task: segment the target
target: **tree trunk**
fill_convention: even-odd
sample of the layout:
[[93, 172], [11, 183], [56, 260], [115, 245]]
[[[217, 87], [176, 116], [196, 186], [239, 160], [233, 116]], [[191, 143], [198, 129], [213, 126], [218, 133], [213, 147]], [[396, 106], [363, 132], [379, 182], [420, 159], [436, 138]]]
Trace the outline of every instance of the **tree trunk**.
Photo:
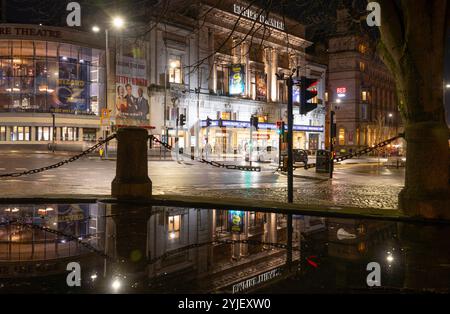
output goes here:
[[443, 218], [450, 219], [450, 205], [448, 141], [449, 133], [445, 118], [445, 114], [443, 98], [443, 80], [447, 6], [447, 0], [436, 0], [430, 1], [424, 0], [404, 1], [380, 0], [382, 19], [381, 33], [382, 41], [380, 45], [381, 55], [386, 64], [390, 69], [396, 80], [401, 113], [404, 119], [407, 145], [407, 158], [405, 188], [400, 194], [399, 201], [400, 208], [408, 214], [428, 218]]

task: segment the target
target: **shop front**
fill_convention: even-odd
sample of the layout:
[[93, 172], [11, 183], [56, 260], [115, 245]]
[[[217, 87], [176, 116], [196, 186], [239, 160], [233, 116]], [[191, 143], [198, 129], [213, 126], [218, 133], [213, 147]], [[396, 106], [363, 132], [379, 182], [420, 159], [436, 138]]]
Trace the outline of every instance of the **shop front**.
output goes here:
[[[208, 142], [211, 146], [212, 154], [218, 157], [230, 154], [244, 157], [249, 151], [252, 144], [252, 150], [268, 156], [263, 159], [275, 160], [278, 158], [278, 154], [280, 142], [280, 137], [278, 133], [276, 124], [266, 123], [260, 123], [258, 130], [251, 130], [250, 122], [236, 121], [223, 121], [215, 120], [211, 121], [210, 127], [207, 127], [207, 121], [203, 120], [201, 123], [202, 130], [200, 135], [203, 140], [203, 146]], [[295, 125], [294, 128], [294, 149], [301, 149], [314, 151], [318, 149], [320, 137], [324, 131], [324, 127]], [[252, 135], [252, 141], [249, 140]]]

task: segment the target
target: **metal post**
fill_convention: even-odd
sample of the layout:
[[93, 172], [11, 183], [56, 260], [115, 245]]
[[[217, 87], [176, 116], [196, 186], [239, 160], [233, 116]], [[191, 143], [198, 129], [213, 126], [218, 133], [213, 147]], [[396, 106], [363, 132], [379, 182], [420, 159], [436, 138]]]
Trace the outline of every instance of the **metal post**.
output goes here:
[[287, 79], [288, 93], [288, 202], [292, 204], [294, 199], [293, 190], [293, 125], [294, 121], [293, 110], [293, 81], [292, 75]]
[[253, 117], [252, 115], [250, 126], [250, 132], [249, 149], [249, 157], [250, 167], [252, 167], [252, 161], [253, 143]]
[[[106, 90], [105, 99], [105, 108], [108, 109], [108, 98], [109, 89], [108, 91], [109, 86], [110, 72], [110, 61], [109, 40], [109, 30], [105, 28], [105, 41], [106, 65], [106, 75], [105, 86]], [[108, 143], [105, 144], [104, 153], [104, 158], [108, 160]], [[107, 131], [103, 129], [103, 138], [106, 139], [107, 137]]]
[[56, 128], [56, 117], [55, 113], [52, 113], [52, 129], [53, 133], [52, 142], [52, 152], [55, 153], [56, 139], [56, 133], [57, 135]]
[[330, 179], [334, 178], [333, 177], [334, 167], [334, 136], [333, 132], [334, 126], [334, 120], [335, 112], [332, 110], [331, 109], [330, 116], [330, 168]]
[[207, 126], [206, 135], [206, 143], [204, 148], [205, 158], [207, 160], [209, 160], [209, 143], [210, 126]]
[[177, 111], [176, 128], [175, 140], [176, 156], [176, 160], [178, 163], [179, 159], [179, 128], [180, 120], [179, 107], [177, 107]]

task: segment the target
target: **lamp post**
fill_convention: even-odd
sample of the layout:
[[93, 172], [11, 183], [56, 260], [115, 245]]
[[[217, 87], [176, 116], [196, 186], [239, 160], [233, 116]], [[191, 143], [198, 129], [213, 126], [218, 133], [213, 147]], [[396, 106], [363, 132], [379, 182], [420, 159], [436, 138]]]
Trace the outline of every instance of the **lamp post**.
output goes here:
[[[105, 68], [106, 72], [105, 88], [105, 108], [108, 109], [108, 102], [109, 80], [111, 76], [110, 69], [110, 61], [109, 38], [109, 29], [105, 27], [105, 44], [106, 64]], [[119, 30], [123, 29], [125, 25], [125, 20], [118, 16], [112, 19], [111, 25], [114, 29]], [[95, 33], [99, 33], [101, 30], [100, 26], [94, 25], [91, 30]], [[109, 158], [108, 157], [108, 143], [105, 143], [105, 159]], [[103, 130], [103, 138], [106, 139], [108, 134], [107, 135], [108, 130]]]

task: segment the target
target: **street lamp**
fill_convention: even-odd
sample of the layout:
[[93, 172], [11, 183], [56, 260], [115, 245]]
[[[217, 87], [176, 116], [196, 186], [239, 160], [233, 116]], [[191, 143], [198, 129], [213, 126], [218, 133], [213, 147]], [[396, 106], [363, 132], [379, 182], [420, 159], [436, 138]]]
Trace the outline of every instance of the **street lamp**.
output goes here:
[[[106, 62], [105, 71], [106, 69], [105, 91], [106, 91], [105, 96], [105, 105], [108, 109], [108, 81], [111, 76], [110, 73], [110, 62], [109, 39], [109, 29], [105, 27], [105, 44]], [[123, 29], [125, 25], [125, 20], [118, 16], [117, 16], [112, 19], [111, 24], [115, 30], [119, 30]], [[98, 25], [94, 25], [91, 30], [95, 33], [100, 33], [101, 29]], [[109, 158], [108, 157], [108, 143], [105, 143], [105, 159]], [[107, 136], [107, 132], [105, 129], [104, 134], [104, 140]]]

